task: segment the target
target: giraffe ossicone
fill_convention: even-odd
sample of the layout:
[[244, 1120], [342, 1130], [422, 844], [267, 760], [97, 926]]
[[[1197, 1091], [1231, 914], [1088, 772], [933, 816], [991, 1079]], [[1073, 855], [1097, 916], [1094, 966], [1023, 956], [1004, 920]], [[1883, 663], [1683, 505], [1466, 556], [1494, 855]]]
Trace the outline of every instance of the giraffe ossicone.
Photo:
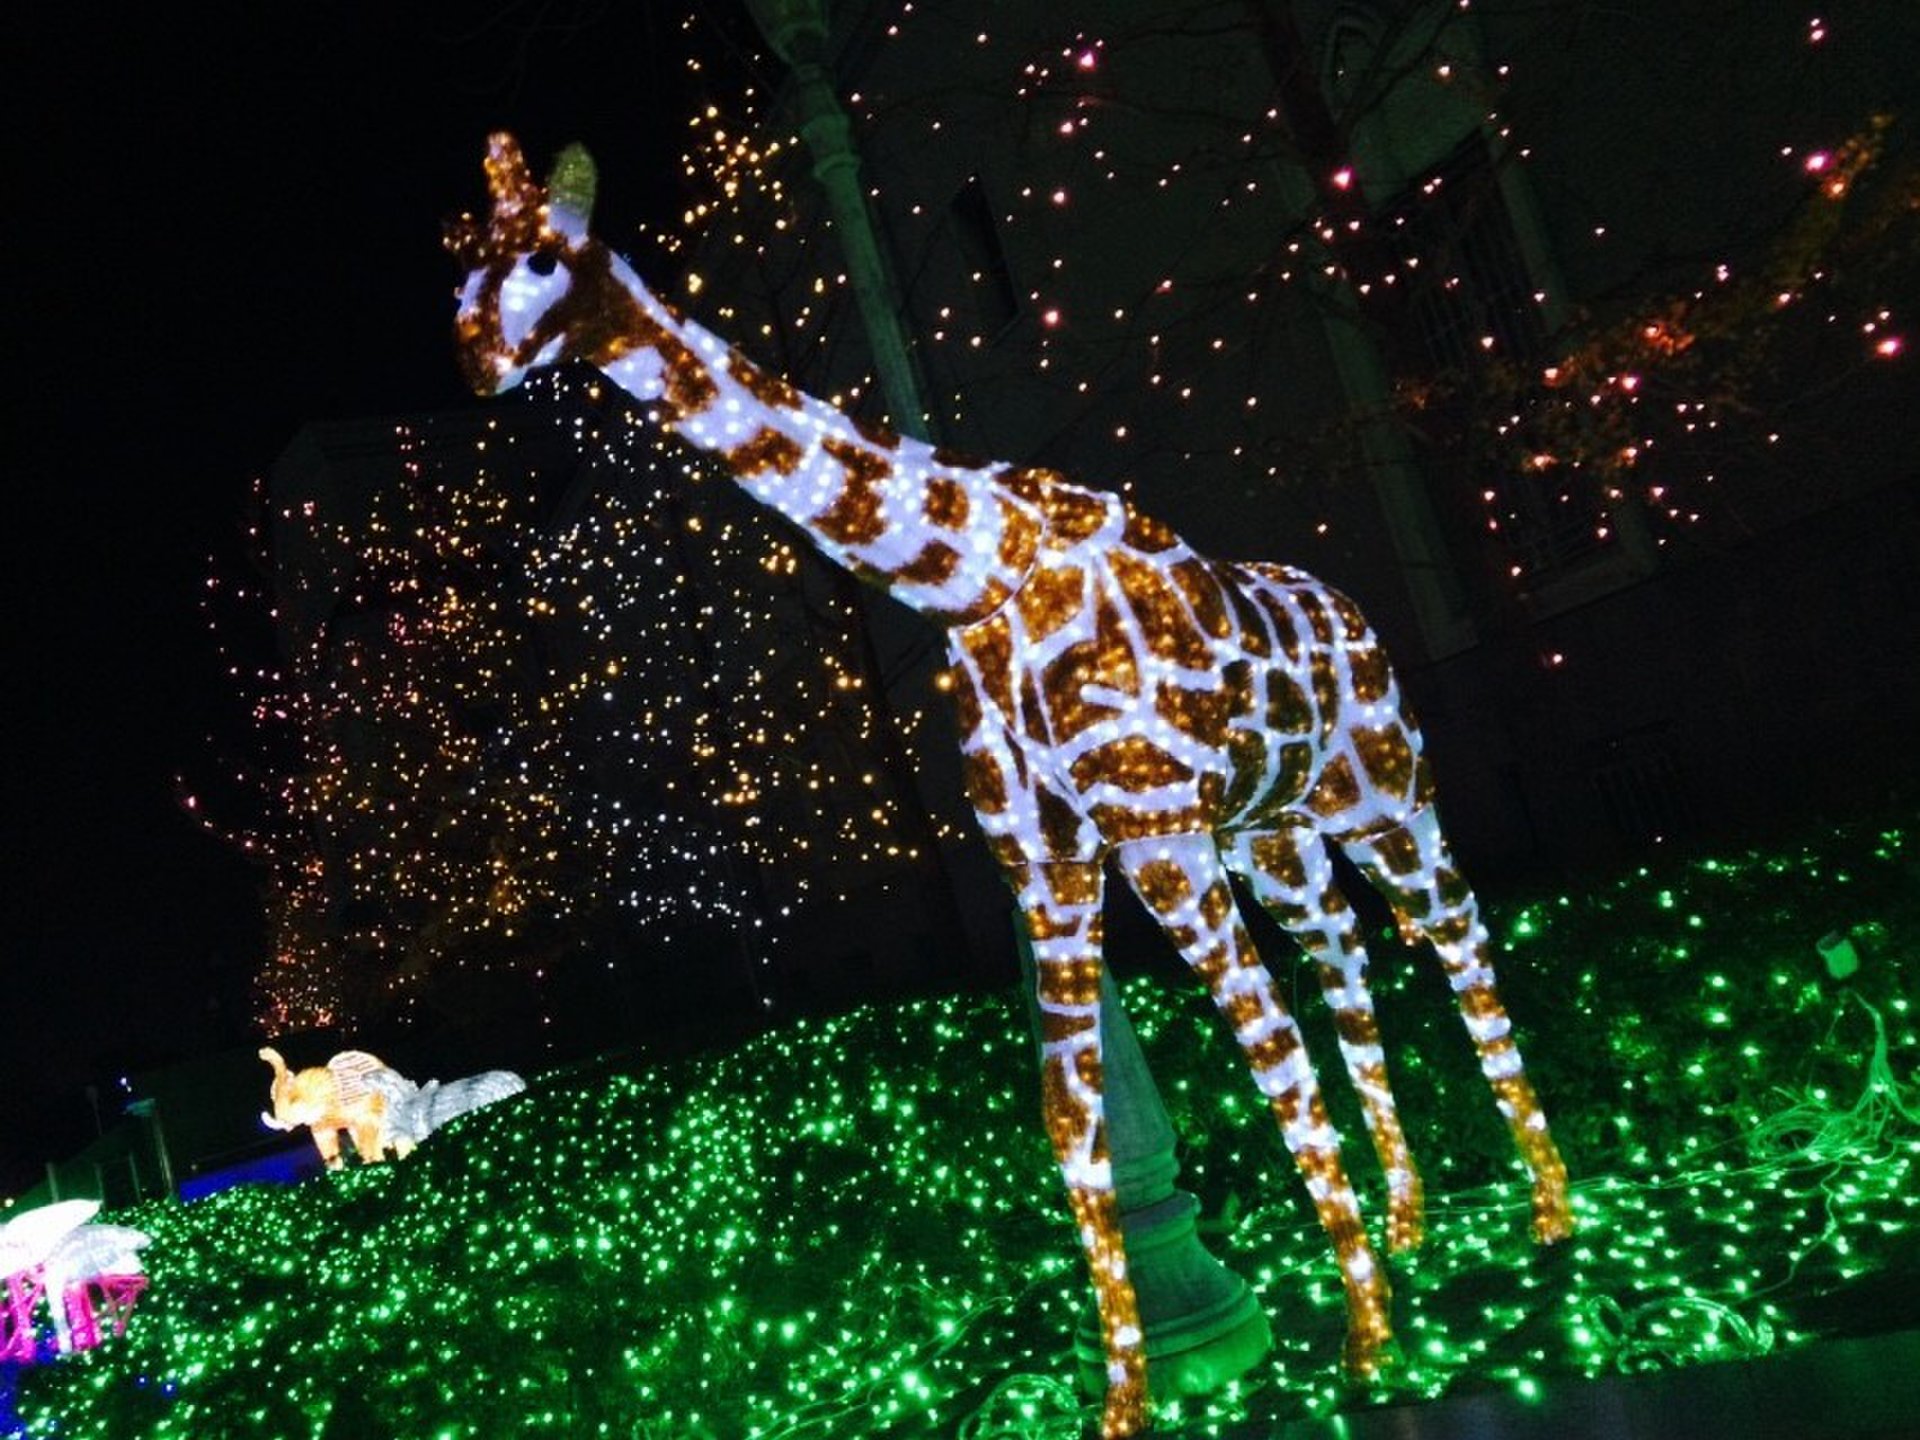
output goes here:
[[583, 150], [566, 151], [551, 186], [536, 183], [511, 136], [494, 135], [486, 158], [492, 213], [450, 224], [445, 241], [465, 269], [456, 332], [464, 374], [482, 394], [507, 389], [538, 365], [589, 362], [691, 444], [720, 458], [747, 492], [801, 526], [824, 555], [880, 586], [946, 629], [968, 797], [1032, 935], [1041, 1019], [1043, 1116], [1093, 1278], [1109, 1370], [1103, 1434], [1134, 1435], [1148, 1423], [1144, 1344], [1114, 1196], [1104, 1114], [1099, 1009], [1105, 869], [1110, 858], [1199, 977], [1237, 1036], [1331, 1241], [1347, 1298], [1347, 1369], [1370, 1375], [1389, 1341], [1388, 1299], [1298, 1027], [1240, 918], [1228, 876], [1238, 875], [1314, 962], [1389, 1190], [1388, 1246], [1408, 1249], [1422, 1240], [1422, 1185], [1397, 1118], [1353, 912], [1333, 881], [1331, 850], [1347, 853], [1386, 896], [1406, 933], [1431, 943], [1446, 970], [1487, 1080], [1532, 1178], [1532, 1231], [1544, 1243], [1572, 1232], [1566, 1174], [1524, 1070], [1495, 987], [1488, 934], [1439, 828], [1428, 766], [1379, 639], [1349, 599], [1284, 565], [1209, 560], [1119, 498], [1039, 468], [976, 463], [854, 419], [765, 372], [660, 300], [588, 227], [593, 172]]

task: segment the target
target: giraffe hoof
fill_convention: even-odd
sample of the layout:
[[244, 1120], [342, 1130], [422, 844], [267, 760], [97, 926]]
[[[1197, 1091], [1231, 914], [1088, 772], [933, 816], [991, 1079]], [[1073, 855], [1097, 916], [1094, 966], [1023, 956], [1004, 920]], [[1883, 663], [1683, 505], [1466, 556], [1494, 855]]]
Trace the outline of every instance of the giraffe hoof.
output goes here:
[[1386, 1370], [1397, 1364], [1401, 1358], [1398, 1345], [1386, 1317], [1388, 1297], [1383, 1283], [1377, 1294], [1378, 1308], [1374, 1314], [1350, 1317], [1349, 1329], [1342, 1356], [1342, 1370], [1350, 1380], [1364, 1382], [1375, 1380]]
[[1405, 1254], [1419, 1249], [1425, 1242], [1424, 1216], [1418, 1209], [1410, 1212], [1396, 1212], [1390, 1216], [1387, 1231], [1387, 1241], [1389, 1252], [1395, 1254]]
[[1536, 1196], [1530, 1230], [1534, 1241], [1542, 1246], [1551, 1245], [1571, 1237], [1575, 1227], [1573, 1217], [1563, 1194], [1547, 1201]]
[[1425, 1235], [1423, 1191], [1417, 1177], [1408, 1188], [1390, 1197], [1387, 1239], [1389, 1252], [1396, 1254], [1407, 1253], [1418, 1249], [1424, 1243]]
[[1355, 1335], [1350, 1333], [1343, 1353], [1342, 1370], [1348, 1379], [1357, 1382], [1373, 1382], [1400, 1363], [1401, 1355], [1397, 1341], [1389, 1334], [1373, 1334]]
[[1558, 1172], [1536, 1177], [1532, 1193], [1531, 1235], [1537, 1244], [1550, 1245], [1572, 1236], [1575, 1226], [1569, 1198], [1565, 1171], [1562, 1167]]

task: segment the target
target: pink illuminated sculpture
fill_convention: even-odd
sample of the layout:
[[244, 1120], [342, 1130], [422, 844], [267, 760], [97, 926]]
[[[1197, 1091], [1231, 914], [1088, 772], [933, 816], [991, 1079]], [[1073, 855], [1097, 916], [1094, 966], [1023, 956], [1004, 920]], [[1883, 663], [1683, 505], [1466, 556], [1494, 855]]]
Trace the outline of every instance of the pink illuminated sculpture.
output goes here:
[[0, 1360], [31, 1362], [38, 1356], [37, 1308], [44, 1297], [53, 1324], [56, 1348], [62, 1353], [91, 1348], [102, 1341], [103, 1319], [114, 1334], [123, 1333], [131, 1310], [148, 1283], [137, 1254], [151, 1241], [145, 1233], [128, 1227], [91, 1223], [101, 1204], [97, 1199], [57, 1202], [13, 1216], [0, 1226], [0, 1272], [6, 1280], [5, 1310], [0, 1310]]
[[495, 135], [487, 161], [492, 213], [449, 225], [446, 243], [464, 269], [456, 327], [462, 370], [482, 394], [508, 389], [539, 365], [589, 363], [692, 446], [717, 457], [748, 493], [801, 527], [824, 555], [884, 589], [946, 630], [969, 799], [1032, 934], [1042, 1018], [1044, 1117], [1092, 1273], [1107, 1360], [1106, 1436], [1134, 1435], [1147, 1423], [1144, 1340], [1119, 1225], [1105, 1125], [1099, 997], [1105, 864], [1112, 860], [1232, 1024], [1333, 1244], [1347, 1293], [1349, 1370], [1371, 1374], [1389, 1337], [1388, 1295], [1296, 1024], [1242, 924], [1228, 876], [1238, 875], [1315, 961], [1390, 1189], [1389, 1244], [1409, 1248], [1422, 1238], [1422, 1189], [1395, 1113], [1354, 917], [1332, 879], [1331, 850], [1355, 860], [1396, 908], [1403, 930], [1437, 948], [1492, 1090], [1533, 1179], [1532, 1230], [1545, 1243], [1571, 1232], [1567, 1179], [1495, 993], [1487, 930], [1442, 837], [1420, 741], [1376, 635], [1349, 599], [1284, 565], [1211, 561], [1113, 493], [1079, 486], [1050, 470], [975, 462], [852, 419], [767, 373], [665, 304], [588, 229], [594, 172], [583, 150], [564, 152], [547, 187], [535, 182], [511, 136]]

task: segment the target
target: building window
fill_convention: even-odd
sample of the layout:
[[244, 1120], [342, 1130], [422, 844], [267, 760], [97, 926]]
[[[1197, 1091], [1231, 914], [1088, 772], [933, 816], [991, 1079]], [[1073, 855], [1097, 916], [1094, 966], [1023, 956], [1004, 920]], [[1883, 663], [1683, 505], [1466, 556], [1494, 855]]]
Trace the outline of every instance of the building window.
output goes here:
[[994, 338], [1011, 324], [1019, 313], [1019, 301], [993, 209], [977, 176], [970, 178], [949, 203], [949, 225], [970, 281], [969, 293], [980, 336]]
[[[1409, 358], [1431, 374], [1450, 381], [1462, 397], [1472, 396], [1474, 378], [1490, 359], [1525, 363], [1543, 357], [1549, 336], [1533, 279], [1485, 139], [1477, 132], [1468, 135], [1446, 158], [1413, 180], [1383, 212], [1394, 249], [1412, 277], [1407, 314]], [[1470, 478], [1476, 486], [1497, 492], [1487, 507], [1497, 518], [1499, 544], [1532, 582], [1565, 572], [1605, 549], [1593, 496], [1575, 473], [1564, 480], [1501, 468]], [[1471, 398], [1448, 406], [1455, 425], [1471, 426]]]

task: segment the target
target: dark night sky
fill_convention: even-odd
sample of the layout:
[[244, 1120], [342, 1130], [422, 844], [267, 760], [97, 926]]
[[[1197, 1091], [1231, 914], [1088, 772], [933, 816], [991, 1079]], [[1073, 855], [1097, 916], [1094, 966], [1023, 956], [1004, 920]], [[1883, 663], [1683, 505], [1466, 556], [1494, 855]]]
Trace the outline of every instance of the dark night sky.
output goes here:
[[214, 554], [237, 557], [248, 489], [305, 420], [410, 413], [466, 402], [450, 354], [452, 266], [437, 244], [441, 219], [484, 200], [480, 161], [489, 129], [514, 128], [537, 156], [575, 137], [590, 142], [611, 176], [603, 232], [627, 249], [644, 205], [673, 202], [689, 98], [683, 58], [689, 44], [715, 44], [712, 19], [690, 40], [669, 7], [577, 5], [555, 22], [554, 7], [428, 7], [303, 6], [41, 7], [6, 21], [4, 89], [11, 157], [4, 233], [9, 267], [5, 472], [13, 509], [6, 571], [12, 710], [5, 773], [6, 876], [0, 935], [7, 985], [1, 1008], [0, 1183], [59, 1150], [88, 1112], [81, 1087], [91, 1079], [239, 1037], [208, 1009], [212, 994], [238, 994], [260, 948], [254, 874], [176, 809], [173, 777], [209, 775], [220, 751], [206, 736], [239, 720], [196, 605]]

